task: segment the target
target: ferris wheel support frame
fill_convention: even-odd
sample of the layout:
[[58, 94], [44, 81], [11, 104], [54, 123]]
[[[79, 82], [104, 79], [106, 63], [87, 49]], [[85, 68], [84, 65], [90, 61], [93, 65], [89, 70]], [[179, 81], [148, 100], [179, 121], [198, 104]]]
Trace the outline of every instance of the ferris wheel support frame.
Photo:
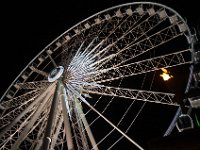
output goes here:
[[54, 118], [55, 120], [57, 108], [55, 107], [58, 107], [58, 102], [59, 92], [61, 89], [60, 83], [59, 81], [55, 84], [57, 84], [56, 87], [53, 98], [51, 104], [51, 106], [48, 119], [47, 121], [47, 125], [46, 130], [44, 135], [42, 148], [43, 150], [47, 150], [49, 149], [49, 145], [50, 141], [49, 139], [51, 136], [51, 134]]
[[69, 111], [67, 107], [66, 106], [66, 100], [65, 102], [66, 98], [64, 93], [65, 91], [65, 90], [62, 83], [60, 82], [62, 81], [58, 81], [61, 87], [61, 93], [60, 98], [62, 107], [62, 111], [67, 113], [63, 113], [64, 126], [66, 137], [68, 150], [74, 150], [74, 146], [73, 142], [72, 137], [69, 118], [67, 112]]

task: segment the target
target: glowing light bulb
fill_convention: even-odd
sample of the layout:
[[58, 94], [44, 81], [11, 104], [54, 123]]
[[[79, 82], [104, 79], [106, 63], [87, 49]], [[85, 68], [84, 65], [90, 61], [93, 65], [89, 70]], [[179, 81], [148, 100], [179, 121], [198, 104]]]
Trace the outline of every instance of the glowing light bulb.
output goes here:
[[160, 76], [162, 77], [164, 81], [168, 81], [169, 79], [173, 77], [174, 76], [171, 76], [165, 68], [161, 68], [161, 69], [163, 72]]

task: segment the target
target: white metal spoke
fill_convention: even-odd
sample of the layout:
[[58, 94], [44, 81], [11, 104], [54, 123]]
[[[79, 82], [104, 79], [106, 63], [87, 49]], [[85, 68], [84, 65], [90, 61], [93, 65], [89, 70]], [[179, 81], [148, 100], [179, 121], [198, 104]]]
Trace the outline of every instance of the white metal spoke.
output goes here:
[[29, 100], [29, 99], [33, 99], [32, 98], [37, 96], [40, 92], [39, 90], [33, 90], [31, 91], [30, 91], [19, 96], [9, 100], [1, 103], [0, 106], [1, 104], [2, 109], [6, 109], [14, 107], [16, 107], [21, 104]]
[[57, 65], [53, 58], [51, 56], [51, 52], [50, 54], [47, 50], [47, 55], [51, 61], [55, 68], [56, 66], [57, 68]]
[[43, 80], [45, 81], [36, 81], [32, 82], [20, 83], [15, 84], [16, 87], [20, 89], [44, 89], [48, 87], [51, 83], [47, 82], [49, 81]]
[[[119, 33], [121, 33], [121, 37], [117, 36], [117, 39], [111, 44], [110, 44], [105, 48], [98, 53], [93, 56], [94, 57], [98, 57], [99, 59], [99, 56], [102, 53], [108, 51], [118, 43], [123, 42], [121, 41], [126, 41], [129, 46], [129, 39], [133, 44], [133, 41], [135, 41], [141, 37], [147, 32], [152, 29], [161, 22], [166, 18], [163, 18], [160, 20], [161, 19], [157, 16], [156, 12], [153, 16], [150, 16], [143, 21], [139, 24], [137, 24], [140, 20], [145, 14], [145, 12], [142, 16], [141, 14], [138, 19], [133, 24], [129, 25], [127, 25], [127, 20], [130, 16], [123, 21], [116, 29], [111, 32], [115, 34], [116, 33], [113, 31], [118, 30], [115, 32]], [[102, 60], [101, 58], [100, 61], [95, 62], [98, 63], [102, 62]], [[104, 55], [100, 57], [103, 58], [106, 53], [104, 53]], [[129, 26], [127, 27], [126, 28], [122, 26]], [[105, 59], [109, 59], [111, 57], [109, 57]], [[126, 30], [125, 32], [122, 30]], [[133, 34], [136, 33], [138, 34]], [[106, 39], [108, 38], [107, 36]], [[110, 35], [112, 35], [111, 33]], [[123, 51], [122, 49], [121, 51]]]
[[84, 100], [80, 97], [78, 97], [82, 100], [83, 100], [84, 103], [88, 106], [95, 112], [100, 116], [109, 124], [116, 130], [120, 133], [128, 140], [132, 143], [138, 148], [142, 150], [144, 149], [133, 140], [122, 131], [116, 126], [105, 117], [92, 106], [86, 101]]
[[30, 68], [32, 71], [37, 73], [45, 77], [49, 76], [48, 75], [48, 73], [44, 71], [40, 70], [37, 68], [33, 66], [30, 66]]
[[[33, 114], [36, 110], [34, 112], [34, 109], [38, 107], [41, 102], [44, 97], [46, 101], [43, 102], [43, 106], [45, 103], [49, 98], [52, 94], [51, 90], [53, 89], [55, 84], [52, 84], [50, 87], [39, 96], [27, 107], [15, 118], [14, 119], [10, 124], [3, 129], [0, 136], [1, 138], [3, 137], [7, 139], [9, 139], [5, 144], [4, 142], [4, 145], [0, 145], [4, 147], [6, 147], [6, 145], [5, 145], [10, 139], [12, 139], [13, 138], [7, 137], [9, 132], [10, 133], [12, 133], [12, 135], [8, 135], [12, 137], [13, 136], [17, 133], [15, 132], [19, 132], [22, 127], [28, 123], [26, 120], [25, 122], [21, 124], [21, 120], [27, 119], [27, 120], [31, 117], [31, 113], [33, 116]], [[7, 143], [9, 144], [8, 146], [9, 148], [9, 146], [14, 144], [12, 141], [11, 143]], [[40, 112], [41, 114], [40, 110], [38, 113]], [[35, 117], [34, 121], [36, 119]], [[29, 128], [30, 130], [29, 126], [27, 129]], [[25, 132], [27, 132], [26, 130]]]
[[90, 73], [95, 75], [92, 78], [96, 83], [101, 83], [114, 80], [121, 78], [128, 77], [140, 74], [158, 70], [162, 68], [167, 68], [185, 64], [187, 64], [191, 63], [191, 60], [186, 59], [187, 53], [191, 51], [191, 49], [187, 49], [182, 51], [170, 54], [157, 57], [128, 64], [117, 67], [112, 67], [107, 69], [103, 69], [95, 72]]
[[[138, 22], [139, 22], [141, 18], [142, 18], [144, 14], [139, 16], [138, 16], [137, 20], [134, 20], [136, 21], [132, 24], [130, 25], [132, 26], [127, 25], [129, 26], [127, 29], [124, 30], [128, 30], [124, 33], [122, 32], [125, 32], [121, 30], [123, 30], [123, 26], [126, 26], [127, 24], [126, 20], [127, 22], [127, 19], [131, 16], [129, 16], [123, 20], [121, 21], [123, 22], [121, 22], [115, 26], [115, 28], [110, 31], [109, 34], [110, 35], [108, 35], [103, 39], [102, 40], [100, 43], [102, 43], [102, 44], [106, 42], [108, 42], [108, 41], [111, 36], [111, 39], [113, 35], [116, 36], [115, 42], [114, 40], [111, 44], [110, 44], [106, 46], [106, 47], [102, 49], [98, 52], [93, 51], [95, 52], [93, 56], [91, 57], [93, 58], [98, 57], [99, 59], [99, 56], [102, 57], [106, 54], [106, 51], [110, 49], [112, 47], [119, 41], [125, 37], [128, 33], [132, 31], [137, 23]], [[118, 37], [116, 34], [116, 32], [119, 32], [121, 35]], [[121, 34], [122, 33], [124, 34]]]
[[10, 123], [12, 123], [10, 122], [19, 115], [20, 115], [20, 114], [24, 109], [24, 108], [28, 107], [33, 100], [35, 100], [35, 97], [33, 97], [23, 103], [17, 107], [15, 105], [15, 109], [13, 106], [12, 109], [12, 110], [8, 112], [6, 111], [8, 110], [3, 110], [7, 112], [6, 114], [1, 116], [0, 121], [0, 128], [2, 128], [9, 124]]
[[[100, 64], [99, 67], [111, 63], [112, 59], [116, 60], [114, 61], [116, 62], [112, 62], [112, 65], [119, 65], [142, 54], [171, 40], [178, 36], [183, 35], [177, 30], [176, 29], [176, 24], [172, 24], [174, 25], [169, 26], [162, 30], [156, 33], [155, 33], [147, 38], [142, 39], [139, 41], [138, 42], [136, 37], [136, 41], [130, 41], [132, 42], [125, 44], [124, 42], [124, 47], [120, 48], [121, 47], [117, 47], [117, 49], [116, 54], [110, 55], [112, 56], [107, 56], [102, 58], [93, 65]], [[103, 51], [109, 51], [108, 47], [109, 48], [113, 46], [117, 46], [113, 43], [109, 45], [108, 44], [107, 48], [103, 48], [106, 49]], [[119, 43], [123, 43], [119, 40]], [[125, 40], [124, 38], [123, 40]], [[98, 55], [97, 53], [96, 55]]]
[[116, 126], [105, 117], [99, 112], [91, 105], [85, 100], [86, 99], [82, 97], [77, 90], [77, 88], [76, 90], [73, 86], [69, 85], [68, 88], [70, 91], [71, 91], [83, 102], [90, 108], [95, 112], [101, 117], [109, 124], [116, 130], [123, 135], [123, 136], [137, 147], [140, 149], [144, 149], [139, 145], [133, 140], [122, 131]]
[[47, 118], [50, 106], [48, 105], [46, 110], [44, 111], [44, 115], [41, 119], [40, 117], [40, 120], [37, 122], [41, 124], [37, 125], [38, 124], [34, 125], [34, 132], [36, 131], [37, 136], [36, 137], [34, 140], [32, 140], [31, 150], [32, 149], [36, 148], [34, 149], [39, 150], [40, 146], [41, 148], [42, 142], [42, 137], [43, 137], [46, 125], [46, 118]]
[[173, 105], [177, 105], [171, 100], [173, 100], [174, 94], [169, 93], [165, 93], [152, 91], [139, 90], [135, 89], [120, 88], [104, 86], [99, 86], [97, 87], [86, 87], [83, 91], [88, 93], [101, 95], [110, 96], [126, 98], [130, 99], [146, 101], [158, 103], [165, 104]]

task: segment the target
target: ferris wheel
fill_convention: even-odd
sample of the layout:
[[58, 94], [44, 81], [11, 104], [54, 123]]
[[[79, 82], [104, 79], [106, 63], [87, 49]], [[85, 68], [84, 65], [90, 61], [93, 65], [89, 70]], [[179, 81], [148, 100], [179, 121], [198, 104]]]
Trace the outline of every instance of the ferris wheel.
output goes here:
[[[48, 45], [36, 56], [29, 63], [16, 78], [8, 88], [2, 97], [0, 103], [0, 150], [29, 149], [53, 149], [57, 150], [66, 149], [70, 150], [75, 149], [79, 150], [118, 149], [123, 149], [127, 144], [129, 149], [145, 149], [147, 145], [147, 141], [151, 138], [164, 135], [176, 113], [179, 108], [179, 101], [173, 100], [176, 94], [170, 84], [172, 80], [177, 81], [180, 77], [184, 79], [181, 88], [184, 86], [184, 90], [187, 90], [190, 85], [192, 70], [190, 66], [193, 62], [193, 44], [191, 40], [191, 32], [188, 26], [182, 17], [174, 10], [164, 5], [150, 2], [134, 2], [113, 7], [102, 11], [76, 24], [54, 40]], [[176, 84], [177, 88], [181, 85]]]

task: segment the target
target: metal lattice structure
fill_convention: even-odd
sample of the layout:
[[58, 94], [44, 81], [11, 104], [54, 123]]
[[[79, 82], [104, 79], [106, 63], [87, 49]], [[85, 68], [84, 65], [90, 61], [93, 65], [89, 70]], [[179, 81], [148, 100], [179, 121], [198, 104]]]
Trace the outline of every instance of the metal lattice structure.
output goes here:
[[[143, 122], [138, 118], [143, 118], [142, 112], [144, 112], [150, 103], [156, 107], [169, 108], [165, 111], [173, 112], [168, 120], [162, 116], [162, 119], [170, 123], [174, 116], [175, 110], [179, 109], [179, 104], [173, 100], [175, 93], [165, 88], [165, 83], [158, 79], [162, 67], [168, 69], [173, 73], [173, 71], [180, 71], [184, 68], [186, 77], [185, 88], [189, 87], [191, 70], [189, 68], [193, 61], [193, 44], [191, 41], [191, 34], [187, 24], [177, 12], [170, 8], [160, 4], [148, 2], [135, 2], [113, 7], [98, 13], [88, 18], [77, 24], [62, 34], [43, 49], [24, 69], [16, 78], [3, 95], [0, 102], [0, 150], [27, 149], [76, 149], [81, 150], [92, 149], [96, 150], [101, 149], [110, 149], [116, 146], [120, 147], [120, 142], [124, 141], [134, 148], [143, 149], [147, 144], [138, 140], [144, 138], [142, 133], [138, 139], [137, 130], [142, 131], [144, 126], [136, 125]], [[145, 133], [145, 136], [151, 137], [151, 134]], [[167, 130], [168, 125], [163, 127], [163, 130]], [[113, 114], [109, 112], [116, 108]], [[148, 120], [144, 116], [144, 122]], [[150, 112], [148, 117], [152, 117]]]

